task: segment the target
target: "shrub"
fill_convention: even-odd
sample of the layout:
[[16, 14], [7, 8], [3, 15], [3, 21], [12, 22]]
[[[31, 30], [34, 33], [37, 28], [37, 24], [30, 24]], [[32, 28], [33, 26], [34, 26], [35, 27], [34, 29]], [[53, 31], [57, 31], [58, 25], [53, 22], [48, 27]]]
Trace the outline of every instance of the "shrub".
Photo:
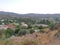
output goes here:
[[15, 29], [15, 34], [19, 34], [18, 33], [20, 29], [18, 28]]
[[26, 29], [30, 29], [33, 28], [31, 24], [27, 26], [29, 27]]
[[45, 31], [42, 29], [40, 29], [40, 32], [44, 33]]
[[3, 31], [1, 29], [0, 31], [0, 38], [2, 38], [2, 35]]
[[28, 32], [25, 30], [20, 30], [18, 34], [18, 36], [21, 36], [26, 34]]
[[43, 27], [41, 26], [37, 27], [40, 29], [43, 29]]
[[34, 33], [35, 32], [32, 28], [30, 31], [29, 29], [30, 34]]
[[5, 30], [5, 38], [8, 38], [14, 34], [14, 31], [8, 28], [9, 29]]

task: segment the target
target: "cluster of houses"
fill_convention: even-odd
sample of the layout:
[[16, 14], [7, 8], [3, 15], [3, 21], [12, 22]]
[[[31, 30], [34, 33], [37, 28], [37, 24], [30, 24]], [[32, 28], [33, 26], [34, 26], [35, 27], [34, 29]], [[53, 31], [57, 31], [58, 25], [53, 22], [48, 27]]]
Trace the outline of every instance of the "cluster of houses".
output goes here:
[[34, 25], [39, 27], [40, 26], [44, 27], [48, 27], [48, 25], [44, 24], [36, 24]]
[[[0, 30], [4, 29], [5, 30], [9, 28], [11, 29], [16, 28], [16, 27], [17, 26], [12, 23], [7, 25], [4, 24], [0, 25]], [[28, 25], [24, 22], [22, 22], [21, 25], [23, 27], [28, 27]]]
[[[7, 25], [4, 24], [0, 25], [0, 30], [4, 30], [3, 29], [5, 30], [9, 28], [11, 29], [15, 29], [16, 27], [17, 26], [12, 23]], [[24, 22], [21, 22], [21, 25], [19, 26], [26, 27], [27, 29], [28, 26], [29, 25]], [[44, 24], [35, 24], [35, 26], [37, 26], [48, 27], [48, 25]], [[35, 30], [36, 33], [38, 30]]]
[[22, 22], [21, 25], [23, 27], [29, 27], [27, 26], [29, 25], [24, 22]]
[[11, 24], [7, 24], [9, 25], [0, 25], [0, 30], [4, 30], [3, 29], [5, 30], [9, 28], [11, 29], [15, 28], [15, 25]]

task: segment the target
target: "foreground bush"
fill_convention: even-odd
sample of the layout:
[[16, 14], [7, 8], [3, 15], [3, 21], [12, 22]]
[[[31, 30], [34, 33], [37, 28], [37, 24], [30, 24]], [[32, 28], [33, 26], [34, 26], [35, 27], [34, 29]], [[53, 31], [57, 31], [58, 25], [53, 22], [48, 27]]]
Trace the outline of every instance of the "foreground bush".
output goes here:
[[[33, 38], [27, 37], [26, 38], [24, 37], [25, 38], [21, 37], [23, 38], [17, 37], [13, 39], [10, 39], [7, 44], [8, 45], [40, 45], [39, 40]], [[15, 41], [15, 39], [16, 39], [16, 40]]]
[[5, 33], [5, 38], [7, 38], [11, 37], [14, 33], [14, 31], [8, 28], [9, 29], [5, 30], [4, 35]]
[[30, 29], [32, 30], [29, 30], [30, 34], [34, 33], [35, 32], [34, 29]]
[[27, 33], [27, 31], [25, 30], [21, 30], [18, 32], [18, 36], [26, 35]]

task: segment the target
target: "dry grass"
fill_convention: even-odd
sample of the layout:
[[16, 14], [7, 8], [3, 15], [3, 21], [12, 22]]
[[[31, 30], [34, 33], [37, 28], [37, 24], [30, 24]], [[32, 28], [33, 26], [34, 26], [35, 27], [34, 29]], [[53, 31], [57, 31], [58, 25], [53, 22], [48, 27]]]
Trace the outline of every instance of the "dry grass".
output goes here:
[[[35, 33], [27, 35], [21, 37], [17, 37], [13, 38], [13, 43], [10, 45], [46, 45], [50, 43], [53, 39], [54, 35], [58, 32], [56, 31], [51, 31], [50, 30], [49, 35], [46, 33]], [[10, 42], [11, 44], [11, 41]]]
[[[48, 33], [38, 33], [28, 34], [24, 36], [15, 37], [11, 38], [9, 38], [9, 41], [7, 41], [6, 45], [49, 45], [49, 43], [53, 41], [53, 38], [56, 33], [58, 33], [58, 31], [54, 30], [56, 31], [51, 31], [47, 34]], [[0, 45], [4, 45], [4, 41], [1, 41], [0, 39]]]
[[5, 43], [1, 38], [0, 41], [0, 45], [5, 45]]

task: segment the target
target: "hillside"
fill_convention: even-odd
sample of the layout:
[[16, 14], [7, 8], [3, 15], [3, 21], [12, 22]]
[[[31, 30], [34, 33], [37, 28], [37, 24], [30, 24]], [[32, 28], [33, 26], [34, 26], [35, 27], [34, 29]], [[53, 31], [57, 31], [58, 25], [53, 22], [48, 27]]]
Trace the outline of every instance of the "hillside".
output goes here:
[[0, 11], [0, 17], [11, 17], [9, 16], [14, 17], [26, 17], [37, 18], [45, 18], [54, 17], [55, 18], [60, 17], [60, 14], [36, 14], [32, 13], [24, 14], [20, 14], [9, 12]]

